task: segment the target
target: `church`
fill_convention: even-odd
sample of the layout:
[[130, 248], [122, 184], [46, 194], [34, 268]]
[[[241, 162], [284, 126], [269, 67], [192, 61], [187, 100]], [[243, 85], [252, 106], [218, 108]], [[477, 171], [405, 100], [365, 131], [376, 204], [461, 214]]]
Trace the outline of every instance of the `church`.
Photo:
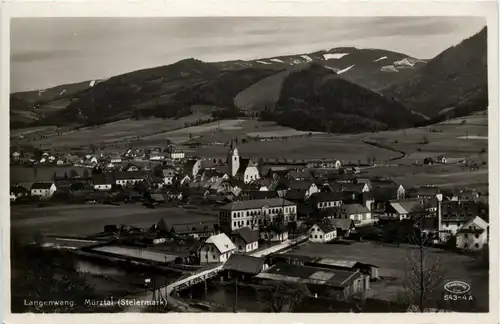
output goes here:
[[238, 149], [233, 147], [232, 142], [228, 155], [228, 174], [233, 178], [241, 180], [245, 183], [249, 183], [256, 180], [260, 178], [259, 172], [256, 164], [250, 158], [246, 159], [239, 156]]

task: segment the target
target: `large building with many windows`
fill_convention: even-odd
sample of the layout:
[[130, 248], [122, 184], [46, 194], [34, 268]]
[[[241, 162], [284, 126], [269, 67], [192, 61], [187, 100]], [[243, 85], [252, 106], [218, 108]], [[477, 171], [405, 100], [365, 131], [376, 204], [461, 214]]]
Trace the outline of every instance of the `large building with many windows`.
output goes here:
[[269, 199], [261, 199], [241, 201], [232, 202], [222, 207], [219, 212], [219, 224], [222, 231], [227, 232], [231, 232], [239, 229], [243, 227], [258, 228], [259, 225], [276, 221], [278, 217], [282, 217], [283, 225], [296, 220], [297, 207], [296, 204], [281, 198], [273, 198]]

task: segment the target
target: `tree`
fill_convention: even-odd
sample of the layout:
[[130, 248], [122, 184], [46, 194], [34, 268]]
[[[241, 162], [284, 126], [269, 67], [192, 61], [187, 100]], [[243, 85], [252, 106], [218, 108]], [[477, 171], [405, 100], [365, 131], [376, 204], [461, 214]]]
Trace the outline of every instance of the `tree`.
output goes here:
[[75, 178], [79, 176], [78, 172], [76, 170], [72, 169], [70, 171], [70, 176], [71, 178]]
[[89, 173], [88, 169], [85, 169], [83, 173], [83, 177], [85, 178], [89, 178]]
[[272, 283], [265, 288], [265, 298], [269, 305], [272, 311], [278, 313], [283, 311], [285, 305], [288, 303], [288, 312], [293, 312], [296, 307], [302, 302], [304, 298], [311, 295], [311, 293], [308, 288], [307, 285], [301, 282], [294, 282], [278, 281]]
[[404, 303], [408, 306], [417, 307], [419, 312], [424, 312], [426, 308], [430, 308], [436, 305], [438, 300], [441, 300], [442, 296], [439, 290], [442, 287], [444, 279], [444, 270], [440, 259], [436, 256], [431, 256], [427, 251], [427, 247], [430, 241], [427, 235], [422, 231], [425, 219], [425, 216], [416, 217], [417, 220], [416, 225], [420, 230], [416, 231], [409, 235], [408, 239], [411, 243], [416, 245], [417, 249], [410, 250], [406, 259], [406, 269], [403, 281], [404, 292], [402, 298]]

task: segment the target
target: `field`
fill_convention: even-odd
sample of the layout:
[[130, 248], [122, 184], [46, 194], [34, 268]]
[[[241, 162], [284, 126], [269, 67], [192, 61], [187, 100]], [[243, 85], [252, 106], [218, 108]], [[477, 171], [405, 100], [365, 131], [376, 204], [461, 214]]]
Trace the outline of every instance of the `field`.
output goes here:
[[106, 206], [100, 205], [81, 205], [77, 206], [58, 206], [37, 208], [29, 207], [15, 207], [11, 209], [11, 232], [21, 233], [26, 239], [32, 239], [35, 233], [75, 236], [83, 236], [95, 234], [103, 231], [105, 225], [112, 224], [119, 225], [123, 224], [143, 228], [148, 228], [163, 218], [168, 226], [177, 224], [206, 221], [213, 221], [216, 217], [214, 212], [207, 210], [202, 211], [188, 210], [180, 208], [166, 208], [148, 209], [139, 205]]
[[[318, 257], [365, 262], [379, 266], [379, 275], [383, 280], [372, 284], [370, 296], [387, 300], [393, 299], [402, 287], [402, 281], [406, 271], [408, 257], [415, 247], [407, 246], [395, 247], [367, 242], [361, 242], [349, 245], [335, 244], [325, 244], [307, 243], [294, 249], [289, 253]], [[478, 261], [472, 257], [451, 252], [432, 248], [426, 248], [426, 263], [439, 259], [443, 266], [445, 282], [456, 280], [464, 281], [470, 285], [472, 294], [481, 308], [487, 309], [489, 304], [488, 297], [488, 270], [478, 268]]]

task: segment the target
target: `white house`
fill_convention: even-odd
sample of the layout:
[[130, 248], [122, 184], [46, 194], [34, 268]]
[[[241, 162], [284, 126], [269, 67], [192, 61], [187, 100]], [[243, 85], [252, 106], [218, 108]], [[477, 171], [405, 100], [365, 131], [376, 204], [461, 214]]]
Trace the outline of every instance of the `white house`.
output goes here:
[[50, 198], [54, 194], [57, 189], [55, 183], [53, 182], [34, 182], [32, 186], [30, 191], [32, 196], [37, 196], [41, 198]]
[[132, 185], [138, 182], [144, 181], [148, 178], [148, 174], [147, 172], [137, 171], [118, 171], [114, 173], [115, 183], [117, 185], [125, 186], [126, 185]]
[[114, 154], [110, 156], [110, 162], [114, 164], [119, 163], [123, 162], [122, 161], [122, 159], [120, 155], [118, 154]]
[[222, 233], [221, 234], [210, 236], [204, 243], [200, 251], [200, 263], [213, 263], [226, 262], [233, 253], [235, 252], [236, 248], [233, 242], [229, 238], [226, 234]]
[[397, 220], [410, 219], [413, 214], [418, 211], [422, 209], [422, 202], [419, 200], [407, 200], [405, 201], [390, 201], [386, 209], [385, 214], [386, 218]]
[[250, 159], [245, 159], [239, 156], [238, 149], [234, 148], [230, 153], [228, 157], [229, 174], [230, 176], [241, 180], [247, 183], [260, 179], [260, 175], [256, 164]]
[[249, 252], [256, 250], [258, 247], [259, 233], [253, 230], [248, 227], [244, 227], [236, 231], [231, 234], [231, 239], [235, 245], [237, 251], [242, 253]]
[[283, 217], [283, 222], [286, 224], [291, 221], [296, 221], [297, 205], [282, 198], [271, 198], [269, 199], [261, 199], [238, 201], [232, 202], [220, 208], [219, 215], [219, 222], [221, 229], [226, 232], [232, 232], [246, 226], [253, 228], [257, 228], [259, 225], [272, 222], [279, 216]]
[[173, 148], [172, 147], [169, 151], [169, 155], [170, 159], [175, 160], [180, 160], [185, 158], [185, 152], [179, 149]]
[[311, 200], [314, 205], [316, 209], [322, 209], [342, 206], [343, 202], [347, 198], [352, 198], [351, 194], [344, 192], [318, 192], [311, 196]]
[[372, 219], [370, 210], [365, 206], [356, 203], [354, 204], [345, 204], [340, 207], [340, 218], [351, 219], [357, 224], [363, 225], [373, 223], [373, 219]]
[[467, 250], [478, 250], [482, 249], [484, 245], [488, 243], [488, 223], [484, 220], [478, 216], [467, 222], [457, 231], [456, 238], [456, 247], [460, 249]]
[[312, 226], [308, 232], [309, 236], [309, 241], [313, 242], [322, 243], [326, 243], [330, 241], [331, 241], [337, 237], [337, 231], [336, 227], [330, 224], [323, 224], [319, 223], [321, 224], [316, 224]]

